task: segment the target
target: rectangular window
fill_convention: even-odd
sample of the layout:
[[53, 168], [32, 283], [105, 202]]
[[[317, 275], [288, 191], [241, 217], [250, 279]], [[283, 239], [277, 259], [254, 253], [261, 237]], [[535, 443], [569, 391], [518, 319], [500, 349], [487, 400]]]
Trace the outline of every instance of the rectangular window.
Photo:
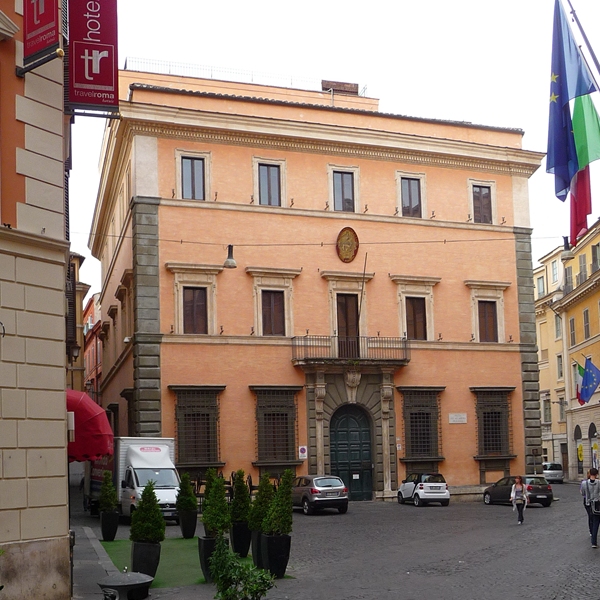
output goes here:
[[591, 268], [591, 273], [595, 273], [596, 271], [600, 270], [600, 244], [596, 244], [591, 246], [591, 253], [592, 257]]
[[576, 345], [576, 341], [575, 322], [575, 318], [570, 318], [569, 321], [570, 343], [571, 347]]
[[537, 290], [538, 298], [545, 296], [545, 291], [544, 278], [543, 276], [537, 278]]
[[584, 339], [589, 339], [590, 335], [589, 309], [585, 309], [583, 312], [583, 317], [584, 335]]
[[334, 211], [351, 212], [355, 212], [354, 187], [354, 173], [350, 172], [344, 172], [334, 171], [333, 174], [334, 198]]
[[406, 309], [407, 339], [412, 340], [427, 340], [426, 312], [425, 298], [413, 297], [406, 297]]
[[572, 393], [571, 395], [573, 398], [577, 397], [577, 386], [579, 370], [578, 367], [578, 363], [572, 363], [571, 368], [572, 368], [571, 381]]
[[564, 291], [565, 294], [570, 292], [573, 288], [572, 266], [568, 266], [570, 267], [565, 267], [565, 271], [564, 274], [565, 278]]
[[406, 178], [402, 176], [401, 184], [402, 216], [409, 217], [422, 217], [421, 204], [421, 198], [420, 179]]
[[558, 281], [558, 264], [556, 260], [555, 260], [551, 262], [552, 282], [555, 283]]
[[284, 291], [272, 291], [262, 290], [262, 334], [265, 336], [285, 336]]
[[480, 300], [478, 303], [479, 329], [479, 342], [498, 342], [497, 311], [496, 302], [492, 301], [484, 301]]
[[190, 389], [174, 388], [176, 395], [176, 415], [178, 464], [193, 465], [200, 466], [218, 462], [218, 394], [222, 389], [213, 388], [208, 390], [200, 388]]
[[549, 394], [546, 394], [543, 401], [543, 407], [544, 423], [551, 423], [552, 419], [551, 414], [551, 399]]
[[562, 318], [558, 315], [554, 314], [555, 324], [555, 338], [557, 339], [561, 339], [562, 337]]
[[563, 379], [564, 375], [563, 370], [563, 356], [561, 355], [557, 355], [557, 379]]
[[205, 200], [205, 188], [204, 165], [204, 159], [200, 158], [182, 157], [181, 161], [182, 177], [182, 195], [184, 199], [188, 199]]
[[559, 420], [561, 421], [565, 421], [566, 419], [565, 411], [566, 407], [566, 402], [564, 398], [560, 397], [558, 398], [559, 408]]
[[504, 390], [476, 390], [476, 410], [478, 422], [478, 451], [480, 456], [505, 456], [510, 454], [510, 419], [508, 397], [508, 392]]
[[581, 284], [587, 280], [587, 273], [586, 254], [579, 254], [579, 273], [578, 280], [579, 278], [578, 284]]
[[262, 462], [277, 461], [293, 461], [296, 457], [296, 421], [295, 392], [287, 390], [266, 390], [256, 390], [257, 396], [257, 409], [258, 461]]
[[259, 178], [259, 203], [262, 205], [277, 206], [281, 206], [281, 196], [280, 169], [279, 165], [265, 164], [259, 164], [258, 168]]
[[207, 292], [206, 288], [197, 288], [187, 287], [183, 289], [183, 334], [208, 334], [207, 298]]
[[491, 188], [488, 186], [473, 185], [472, 189], [473, 193], [473, 221], [476, 223], [492, 224], [492, 209]]
[[439, 417], [438, 390], [421, 390], [402, 390], [403, 396], [403, 410], [406, 442], [405, 453], [407, 458], [414, 458], [433, 459], [439, 456], [440, 452], [439, 443]]

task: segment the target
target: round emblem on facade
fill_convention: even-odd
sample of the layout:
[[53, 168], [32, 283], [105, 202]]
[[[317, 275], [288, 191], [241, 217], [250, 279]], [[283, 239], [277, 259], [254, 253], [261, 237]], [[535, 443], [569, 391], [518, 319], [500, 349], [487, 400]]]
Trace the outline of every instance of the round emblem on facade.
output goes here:
[[336, 247], [337, 253], [340, 260], [345, 263], [349, 263], [353, 261], [358, 251], [359, 245], [358, 237], [354, 230], [349, 227], [344, 227], [339, 233], [337, 238]]

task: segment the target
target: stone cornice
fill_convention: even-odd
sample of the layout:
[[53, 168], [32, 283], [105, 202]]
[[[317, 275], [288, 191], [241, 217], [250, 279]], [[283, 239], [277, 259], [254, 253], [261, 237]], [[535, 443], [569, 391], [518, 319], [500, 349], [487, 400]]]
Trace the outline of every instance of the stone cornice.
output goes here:
[[285, 277], [294, 278], [302, 272], [302, 268], [288, 268], [266, 267], [249, 266], [245, 268], [246, 273], [254, 277]]
[[370, 281], [374, 277], [375, 273], [371, 272], [364, 273], [360, 272], [327, 271], [321, 271], [321, 277], [328, 280], [341, 281]]
[[401, 283], [417, 285], [434, 286], [441, 281], [441, 277], [434, 277], [416, 276], [393, 274], [389, 274], [390, 279], [397, 284], [403, 284]]
[[480, 289], [499, 289], [503, 290], [509, 287], [512, 284], [509, 282], [497, 281], [475, 280], [465, 280], [464, 283], [467, 287], [471, 288]]
[[4, 12], [0, 11], [0, 41], [11, 39], [19, 30], [19, 28]]
[[582, 284], [576, 287], [561, 299], [551, 305], [559, 311], [564, 311], [580, 302], [586, 297], [597, 289], [600, 285], [600, 271], [596, 271]]
[[223, 271], [224, 267], [220, 265], [198, 264], [192, 263], [168, 262], [164, 264], [166, 268], [173, 273], [202, 273], [216, 275]]
[[166, 107], [136, 105], [132, 107], [125, 105], [121, 111], [125, 128], [128, 136], [138, 135], [173, 138], [185, 141], [199, 141], [218, 144], [261, 147], [284, 151], [305, 152], [440, 167], [530, 177], [537, 169], [544, 154], [515, 148], [499, 147], [458, 140], [420, 136], [412, 134], [362, 129], [345, 126], [320, 124], [207, 112]]

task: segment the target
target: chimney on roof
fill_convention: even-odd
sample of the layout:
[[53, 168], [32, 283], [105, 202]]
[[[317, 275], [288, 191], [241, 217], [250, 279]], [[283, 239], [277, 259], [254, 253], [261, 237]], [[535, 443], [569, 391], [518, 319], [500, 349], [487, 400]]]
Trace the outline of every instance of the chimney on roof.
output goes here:
[[325, 80], [322, 80], [322, 91], [327, 92], [331, 92], [333, 89], [333, 93], [338, 94], [358, 96], [358, 84]]

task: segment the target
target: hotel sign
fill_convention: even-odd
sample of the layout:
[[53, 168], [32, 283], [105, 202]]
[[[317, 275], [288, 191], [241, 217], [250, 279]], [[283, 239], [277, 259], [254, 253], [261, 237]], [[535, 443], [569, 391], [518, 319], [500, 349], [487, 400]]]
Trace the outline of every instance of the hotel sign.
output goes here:
[[117, 43], [117, 0], [69, 0], [69, 105], [74, 108], [109, 111], [118, 111], [118, 66]]
[[60, 28], [58, 6], [58, 0], [24, 0], [23, 5], [24, 48], [23, 63], [25, 67], [56, 50], [59, 46], [59, 34]]

